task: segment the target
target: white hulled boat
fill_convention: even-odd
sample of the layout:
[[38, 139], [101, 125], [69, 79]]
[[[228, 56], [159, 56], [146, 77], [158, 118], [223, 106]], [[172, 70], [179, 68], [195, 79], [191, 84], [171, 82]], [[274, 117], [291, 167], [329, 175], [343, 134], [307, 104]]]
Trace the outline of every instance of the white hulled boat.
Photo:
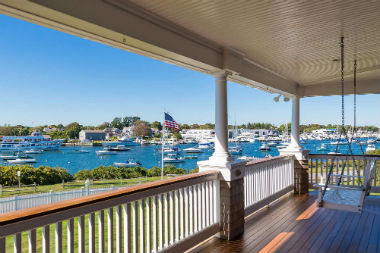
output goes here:
[[3, 136], [0, 145], [0, 151], [15, 151], [32, 150], [30, 149], [37, 150], [55, 150], [59, 148], [64, 141], [60, 139], [53, 140], [47, 136], [43, 136], [41, 132], [35, 131], [29, 136]]

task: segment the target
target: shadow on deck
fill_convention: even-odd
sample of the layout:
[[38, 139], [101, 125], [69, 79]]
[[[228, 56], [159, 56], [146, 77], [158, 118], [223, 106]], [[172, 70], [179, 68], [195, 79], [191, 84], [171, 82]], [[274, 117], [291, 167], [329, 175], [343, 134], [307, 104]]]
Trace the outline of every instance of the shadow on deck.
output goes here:
[[317, 253], [328, 252], [380, 252], [380, 199], [376, 196], [371, 196], [366, 199], [362, 214], [318, 208], [315, 202], [316, 196], [312, 194], [299, 196], [292, 195], [285, 197], [269, 208], [263, 209], [258, 213], [250, 217], [246, 218], [245, 231], [244, 235], [239, 239], [232, 241], [221, 240], [217, 238], [213, 238], [191, 252], [296, 252], [313, 252]]

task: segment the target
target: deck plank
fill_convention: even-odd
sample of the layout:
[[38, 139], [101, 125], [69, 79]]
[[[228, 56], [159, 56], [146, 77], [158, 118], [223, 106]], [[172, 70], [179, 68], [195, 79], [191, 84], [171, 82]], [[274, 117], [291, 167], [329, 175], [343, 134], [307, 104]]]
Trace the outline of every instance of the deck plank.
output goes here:
[[198, 252], [218, 253], [229, 252], [256, 252], [265, 253], [274, 252], [278, 253], [287, 252], [317, 253], [332, 252], [380, 252], [380, 198], [371, 199], [365, 202], [365, 207], [362, 214], [319, 208], [315, 204], [316, 195], [300, 195], [302, 196], [291, 195], [290, 197], [286, 197], [268, 209], [264, 209], [256, 214], [246, 219], [245, 232], [241, 237], [233, 241], [229, 241], [213, 238], [199, 247], [190, 252]]

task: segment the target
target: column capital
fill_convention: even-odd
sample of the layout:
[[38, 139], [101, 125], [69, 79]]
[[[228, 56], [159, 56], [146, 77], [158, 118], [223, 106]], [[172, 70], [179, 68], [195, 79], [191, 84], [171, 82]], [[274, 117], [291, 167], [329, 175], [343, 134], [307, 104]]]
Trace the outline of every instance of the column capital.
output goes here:
[[231, 75], [232, 75], [232, 72], [224, 70], [220, 70], [220, 71], [213, 72], [212, 75], [216, 78], [226, 78]]

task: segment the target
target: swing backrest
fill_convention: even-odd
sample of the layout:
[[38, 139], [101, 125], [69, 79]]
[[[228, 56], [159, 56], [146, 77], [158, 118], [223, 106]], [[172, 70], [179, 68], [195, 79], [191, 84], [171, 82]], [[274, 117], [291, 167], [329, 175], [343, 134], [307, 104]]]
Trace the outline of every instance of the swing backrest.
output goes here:
[[367, 164], [364, 171], [364, 177], [363, 186], [363, 190], [368, 191], [370, 190], [373, 178], [376, 170], [376, 165], [375, 167], [376, 161], [374, 160], [369, 160]]

